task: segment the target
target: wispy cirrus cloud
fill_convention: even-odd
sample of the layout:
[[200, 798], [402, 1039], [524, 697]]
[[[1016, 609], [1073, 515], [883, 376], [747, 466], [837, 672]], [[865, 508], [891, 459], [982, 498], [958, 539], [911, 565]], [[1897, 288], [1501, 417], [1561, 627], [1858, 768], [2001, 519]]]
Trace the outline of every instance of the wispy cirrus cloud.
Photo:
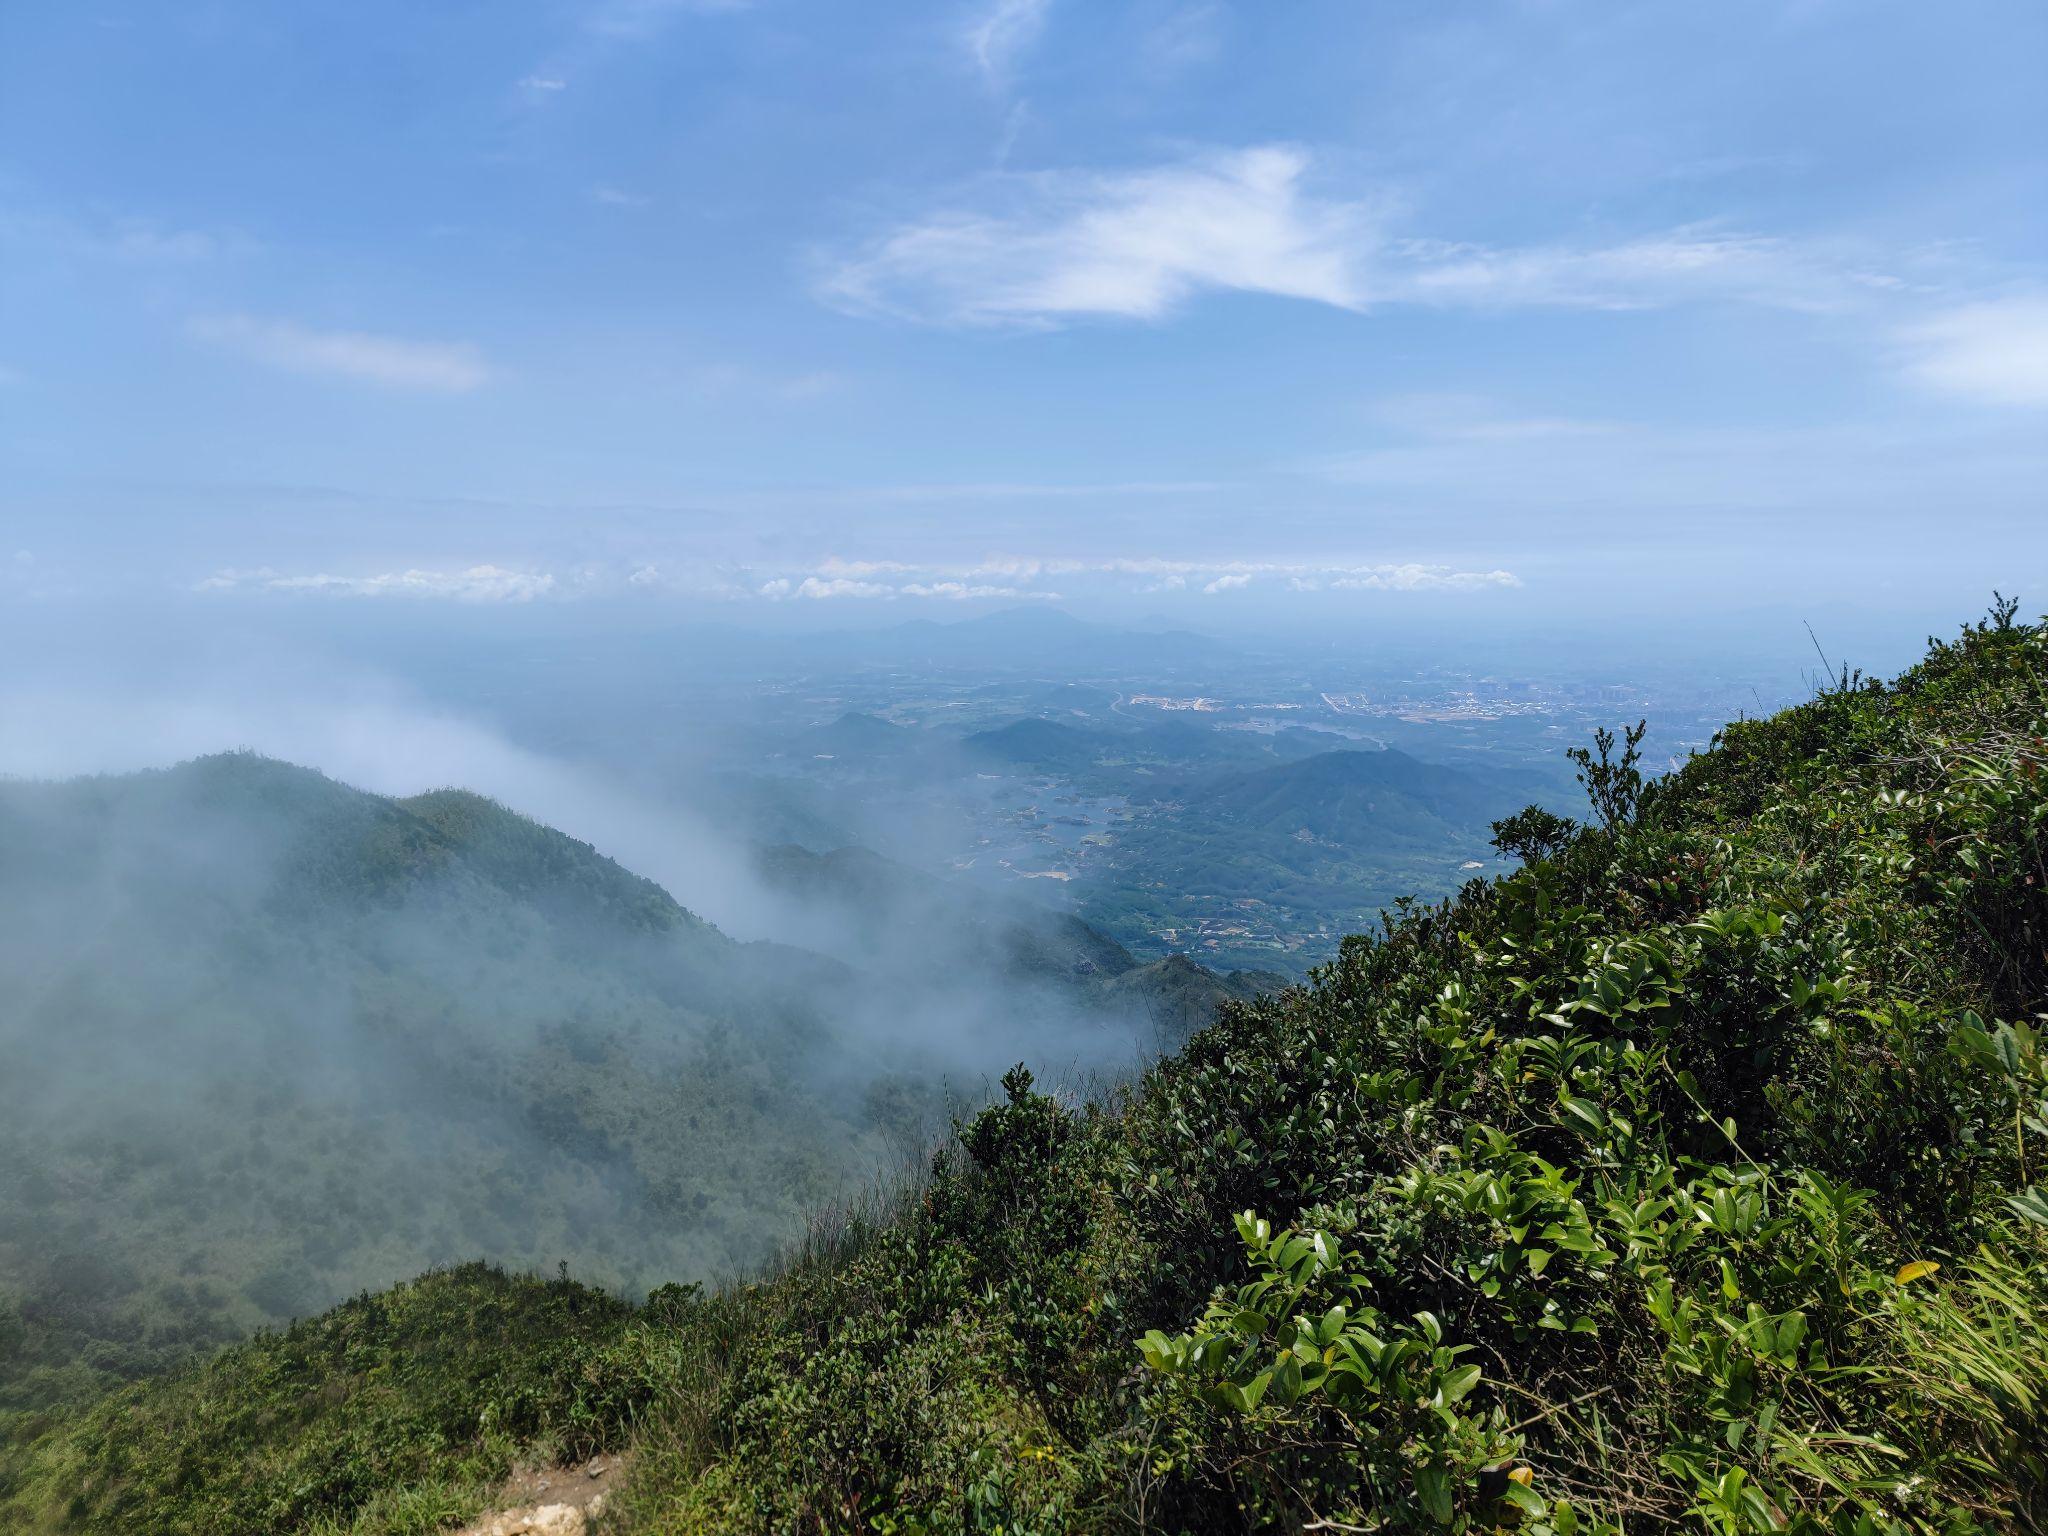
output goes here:
[[1349, 308], [1366, 302], [1356, 255], [1367, 244], [1364, 212], [1355, 205], [1311, 197], [1302, 187], [1309, 157], [1292, 146], [1266, 146], [1125, 174], [1036, 174], [999, 178], [994, 189], [1005, 208], [947, 210], [899, 227], [833, 266], [819, 285], [823, 298], [845, 309], [955, 324], [1045, 324], [1085, 316], [1156, 319], [1198, 292], [1213, 289], [1271, 293]]
[[267, 367], [294, 373], [330, 376], [397, 389], [454, 394], [471, 392], [489, 381], [491, 374], [480, 350], [471, 343], [417, 340], [357, 331], [320, 330], [289, 321], [230, 314], [196, 317], [189, 328], [196, 337]]
[[1996, 404], [2035, 407], [2048, 406], [2048, 293], [2030, 293], [1945, 310], [1905, 330], [1903, 338], [1908, 354], [1907, 376], [1935, 390]]
[[1015, 59], [1035, 42], [1042, 32], [1053, 0], [986, 0], [965, 29], [963, 40], [967, 51], [984, 75], [993, 81], [1005, 77]]
[[1606, 243], [1498, 247], [1404, 234], [1395, 228], [1389, 197], [1333, 192], [1307, 149], [1270, 143], [1127, 172], [1061, 171], [997, 175], [933, 211], [900, 224], [831, 262], [817, 286], [822, 299], [846, 310], [949, 325], [1049, 326], [1086, 318], [1160, 319], [1203, 292], [1232, 291], [1280, 296], [1355, 311], [1373, 307], [1645, 309], [1712, 300], [1810, 312], [1844, 308], [1910, 286], [1862, 252], [1702, 223], [1633, 235]]
[[1775, 308], [1819, 311], [1839, 308], [1862, 296], [1862, 290], [1900, 286], [1900, 281], [1886, 273], [1866, 271], [1798, 242], [1708, 225], [1689, 226], [1602, 246], [1539, 246], [1499, 249], [1433, 240], [1403, 240], [1382, 253], [1382, 292], [1390, 302], [1483, 308], [1545, 307], [1618, 310], [1657, 308], [1699, 300], [1731, 300]]
[[1168, 12], [1148, 29], [1139, 52], [1142, 69], [1154, 76], [1168, 76], [1212, 61], [1221, 53], [1224, 12], [1217, 0], [1193, 0]]

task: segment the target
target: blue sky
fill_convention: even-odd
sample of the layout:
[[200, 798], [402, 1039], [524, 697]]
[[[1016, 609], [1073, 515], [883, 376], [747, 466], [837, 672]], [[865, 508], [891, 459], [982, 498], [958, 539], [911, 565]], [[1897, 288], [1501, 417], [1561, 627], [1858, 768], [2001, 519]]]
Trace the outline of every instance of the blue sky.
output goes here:
[[0, 9], [0, 602], [174, 593], [193, 603], [574, 603], [738, 616], [954, 614], [1029, 600], [1207, 618], [1555, 614], [1608, 604], [1663, 616], [1767, 608], [1965, 615], [1996, 585], [2048, 596], [2048, 12], [2035, 3], [1503, 4], [1018, 0], [864, 6], [761, 0], [131, 5], [13, 0]]

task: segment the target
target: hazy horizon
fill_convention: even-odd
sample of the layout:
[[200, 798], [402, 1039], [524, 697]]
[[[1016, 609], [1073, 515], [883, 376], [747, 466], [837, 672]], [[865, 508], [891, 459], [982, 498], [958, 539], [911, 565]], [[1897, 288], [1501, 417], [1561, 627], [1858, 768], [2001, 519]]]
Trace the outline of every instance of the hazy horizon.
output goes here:
[[[2047, 42], [2038, 6], [1751, 4], [1694, 12], [1499, 3], [1459, 10], [1318, 3], [1277, 11], [1190, 0], [1083, 9], [1064, 0], [951, 0], [862, 15], [798, 0], [584, 0], [425, 12], [399, 4], [290, 16], [239, 1], [170, 9], [14, 5], [0, 27], [0, 604], [28, 624], [163, 622], [234, 632], [415, 624], [402, 608], [465, 608], [523, 632], [520, 609], [605, 610], [577, 624], [725, 623], [796, 632], [1045, 603], [1114, 624], [1158, 618], [1200, 631], [1508, 637], [1528, 654], [1605, 628], [1714, 652], [1817, 631], [1903, 659], [1919, 636], [1981, 610], [1991, 590], [2048, 591], [2048, 112], [2032, 68]], [[285, 610], [359, 606], [342, 620]]]

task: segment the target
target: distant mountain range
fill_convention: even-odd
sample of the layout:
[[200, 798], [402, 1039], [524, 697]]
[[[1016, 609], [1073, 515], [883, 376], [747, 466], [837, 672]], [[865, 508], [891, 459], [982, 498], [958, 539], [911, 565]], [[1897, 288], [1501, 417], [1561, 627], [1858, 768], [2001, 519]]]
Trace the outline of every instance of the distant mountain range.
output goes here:
[[1421, 761], [1397, 750], [1346, 749], [1205, 772], [1160, 772], [1131, 784], [1132, 811], [1076, 886], [1082, 916], [1132, 949], [1150, 944], [1189, 952], [1211, 964], [1269, 967], [1297, 973], [1330, 955], [1343, 934], [1364, 929], [1400, 897], [1447, 895], [1475, 874], [1508, 867], [1490, 845], [1490, 823], [1530, 803], [1556, 799], [1554, 780], [1518, 768], [1472, 763], [1457, 767]]
[[[824, 849], [869, 839], [857, 822], [870, 804], [896, 796], [895, 821], [876, 840], [912, 842], [950, 813], [951, 863], [982, 863], [978, 879], [1001, 879], [1000, 869], [1063, 878], [1061, 895], [1081, 921], [1141, 962], [1185, 951], [1212, 968], [1278, 972], [1298, 978], [1398, 898], [1447, 896], [1476, 873], [1507, 867], [1491, 846], [1491, 823], [1535, 802], [1570, 810], [1576, 799], [1558, 768], [1446, 744], [1453, 761], [1435, 761], [1317, 727], [1246, 728], [1191, 713], [1121, 712], [1117, 695], [1097, 695], [1065, 717], [1053, 710], [964, 733], [851, 711], [783, 741], [781, 777], [756, 781], [738, 801], [761, 841]], [[973, 780], [1016, 780], [1012, 790], [975, 791]], [[810, 815], [794, 813], [808, 792], [821, 796]]]
[[1439, 841], [1466, 833], [1505, 814], [1510, 802], [1525, 803], [1547, 791], [1548, 782], [1536, 774], [1507, 769], [1473, 770], [1423, 762], [1397, 749], [1329, 751], [1287, 763], [1215, 778], [1185, 798], [1187, 816], [1262, 832], [1289, 834], [1306, 832], [1319, 841], [1363, 847]]

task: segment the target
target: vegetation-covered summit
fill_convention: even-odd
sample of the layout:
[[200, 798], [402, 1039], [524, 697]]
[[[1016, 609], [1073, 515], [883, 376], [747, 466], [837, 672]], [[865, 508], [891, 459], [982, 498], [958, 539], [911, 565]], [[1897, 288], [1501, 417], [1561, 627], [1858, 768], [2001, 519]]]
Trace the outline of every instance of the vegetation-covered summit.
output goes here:
[[955, 1092], [975, 1095], [1016, 1054], [1128, 1064], [1155, 1033], [1179, 1042], [1227, 995], [1243, 997], [1282, 980], [1139, 962], [1083, 924], [1028, 903], [966, 900], [958, 889], [850, 848], [827, 858], [782, 850], [788, 914], [815, 903], [857, 914], [840, 958], [731, 939], [595, 848], [476, 794], [452, 789], [392, 800], [256, 754], [228, 753], [140, 774], [0, 785], [0, 1218], [0, 1415], [89, 1394], [440, 1265], [482, 1257], [634, 1290], [759, 1263], [803, 1227], [804, 1215], [924, 1139]]
[[[1714, 749], [1654, 785], [1606, 738], [1581, 763], [1595, 809], [1583, 829], [1532, 811], [1498, 830], [1526, 867], [1437, 907], [1408, 907], [1295, 991], [1231, 1008], [1180, 1053], [1106, 1101], [1048, 1098], [1022, 1073], [888, 1206], [843, 1221], [760, 1281], [709, 1294], [666, 1287], [638, 1311], [588, 1306], [574, 1323], [543, 1321], [574, 1301], [560, 1285], [465, 1272], [430, 1280], [447, 1335], [429, 1343], [368, 1302], [40, 1424], [0, 1465], [0, 1512], [16, 1528], [97, 1531], [425, 1530], [465, 1509], [522, 1443], [555, 1454], [631, 1444], [635, 1472], [604, 1518], [615, 1532], [1453, 1531], [1992, 1532], [2048, 1526], [2048, 1072], [2037, 1031], [2048, 995], [2048, 632], [2001, 607], [1890, 685], [1846, 677], [1793, 711], [1728, 727]], [[381, 1389], [412, 1372], [429, 1415]], [[531, 1327], [506, 1327], [507, 1295], [523, 1298]]]
[[593, 848], [473, 794], [449, 791], [392, 801], [253, 754], [225, 754], [160, 772], [0, 788], [0, 1414], [31, 1410], [165, 1367], [429, 1266], [479, 1256], [551, 1269], [561, 1259], [608, 1283], [645, 1285], [760, 1260], [855, 1169], [890, 1154], [888, 1117], [789, 1068], [792, 1060], [826, 1062], [833, 1042], [791, 957], [735, 943]]

